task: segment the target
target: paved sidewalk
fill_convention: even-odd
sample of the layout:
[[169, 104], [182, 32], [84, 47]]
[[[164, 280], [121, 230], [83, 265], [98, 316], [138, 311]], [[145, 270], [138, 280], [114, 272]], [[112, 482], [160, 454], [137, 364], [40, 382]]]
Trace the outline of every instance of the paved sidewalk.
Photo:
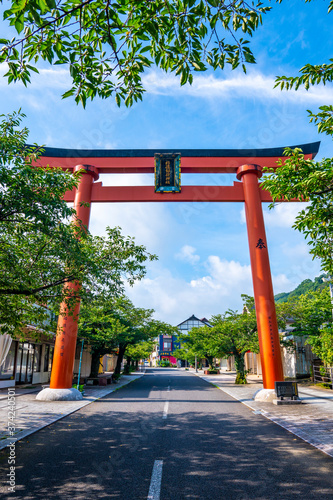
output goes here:
[[[96, 400], [143, 376], [144, 372], [127, 375], [122, 375], [117, 384], [113, 384], [105, 386], [89, 386], [85, 388], [85, 394], [82, 400], [78, 401], [55, 401], [49, 402], [39, 401], [35, 399], [38, 392], [43, 389], [41, 385], [31, 389], [25, 389], [18, 387], [9, 388], [0, 390], [0, 450], [21, 439], [49, 425], [54, 422], [63, 418]], [[8, 397], [14, 393], [15, 391], [15, 398]], [[11, 433], [9, 427], [12, 426]]]
[[254, 393], [263, 387], [262, 382], [255, 376], [249, 376], [247, 385], [234, 385], [235, 376], [235, 372], [224, 372], [219, 375], [214, 375], [204, 376], [203, 371], [196, 373], [192, 370], [191, 372], [199, 376], [208, 382], [216, 386], [231, 396], [249, 407], [257, 414], [261, 414], [264, 416], [325, 453], [333, 457], [333, 391], [328, 391], [315, 388], [298, 386], [299, 395], [303, 402], [301, 405], [285, 405], [277, 406], [271, 403], [258, 402], [253, 400]]

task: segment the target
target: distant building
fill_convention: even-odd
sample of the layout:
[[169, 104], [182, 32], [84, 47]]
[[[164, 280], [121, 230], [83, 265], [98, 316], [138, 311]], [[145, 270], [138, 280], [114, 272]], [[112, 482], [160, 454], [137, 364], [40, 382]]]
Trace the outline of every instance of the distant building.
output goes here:
[[195, 328], [206, 326], [211, 326], [207, 319], [206, 318], [198, 319], [196, 316], [192, 315], [192, 316], [178, 325], [177, 326], [181, 333], [185, 333], [192, 329], [192, 328], [197, 327]]
[[[177, 358], [172, 354], [178, 349], [180, 349], [180, 343], [177, 335], [165, 335], [161, 334], [158, 339], [158, 343], [156, 355], [154, 356], [156, 360], [168, 359], [171, 364], [177, 364]], [[200, 319], [193, 315], [184, 321], [177, 325], [177, 327], [182, 334], [186, 334], [190, 330], [195, 327], [211, 326], [206, 318]]]

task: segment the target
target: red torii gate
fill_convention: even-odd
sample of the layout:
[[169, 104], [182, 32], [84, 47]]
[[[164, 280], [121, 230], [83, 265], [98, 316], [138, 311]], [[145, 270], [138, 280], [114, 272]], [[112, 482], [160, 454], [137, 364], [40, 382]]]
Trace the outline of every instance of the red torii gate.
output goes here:
[[[39, 166], [60, 167], [75, 171], [81, 170], [85, 173], [81, 178], [78, 188], [66, 193], [65, 200], [73, 203], [78, 217], [88, 228], [90, 215], [90, 204], [96, 202], [245, 202], [245, 208], [258, 330], [264, 389], [272, 392], [275, 382], [284, 379], [269, 259], [262, 207], [262, 202], [272, 201], [268, 192], [261, 189], [258, 180], [262, 175], [262, 167], [277, 168], [277, 160], [286, 158], [283, 154], [284, 148], [274, 148], [254, 150], [176, 150], [181, 156], [181, 173], [234, 173], [240, 182], [234, 182], [232, 186], [182, 186], [180, 193], [164, 192], [155, 192], [154, 186], [103, 186], [101, 182], [97, 182], [100, 173], [154, 173], [155, 164], [154, 155], [158, 153], [169, 154], [175, 152], [170, 150], [77, 150], [53, 148], [45, 148], [43, 154], [38, 161]], [[58, 323], [58, 333], [56, 338], [50, 388], [40, 392], [37, 399], [78, 399], [82, 397], [80, 393], [72, 388], [73, 373], [77, 334], [77, 321], [80, 305], [78, 301], [74, 315], [66, 315], [66, 304], [62, 305]], [[320, 142], [291, 147], [301, 148], [306, 159], [314, 159], [319, 149]], [[82, 206], [82, 202], [89, 203], [89, 206]]]

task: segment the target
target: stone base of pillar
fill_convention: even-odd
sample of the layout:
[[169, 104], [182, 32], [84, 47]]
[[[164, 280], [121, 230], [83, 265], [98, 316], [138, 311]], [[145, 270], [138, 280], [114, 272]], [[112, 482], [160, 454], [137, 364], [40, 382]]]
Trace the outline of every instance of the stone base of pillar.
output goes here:
[[36, 397], [36, 400], [45, 401], [74, 401], [83, 399], [82, 393], [78, 390], [74, 388], [64, 389], [56, 389], [46, 388], [39, 392]]
[[274, 389], [260, 389], [254, 394], [253, 398], [255, 401], [266, 402], [274, 402], [272, 401], [277, 398], [276, 393]]

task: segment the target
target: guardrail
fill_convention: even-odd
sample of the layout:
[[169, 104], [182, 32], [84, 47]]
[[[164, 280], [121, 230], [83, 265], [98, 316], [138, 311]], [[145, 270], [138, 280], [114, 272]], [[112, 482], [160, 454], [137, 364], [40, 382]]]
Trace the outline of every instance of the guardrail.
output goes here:
[[314, 382], [317, 383], [322, 383], [333, 384], [333, 367], [317, 366], [313, 366]]

